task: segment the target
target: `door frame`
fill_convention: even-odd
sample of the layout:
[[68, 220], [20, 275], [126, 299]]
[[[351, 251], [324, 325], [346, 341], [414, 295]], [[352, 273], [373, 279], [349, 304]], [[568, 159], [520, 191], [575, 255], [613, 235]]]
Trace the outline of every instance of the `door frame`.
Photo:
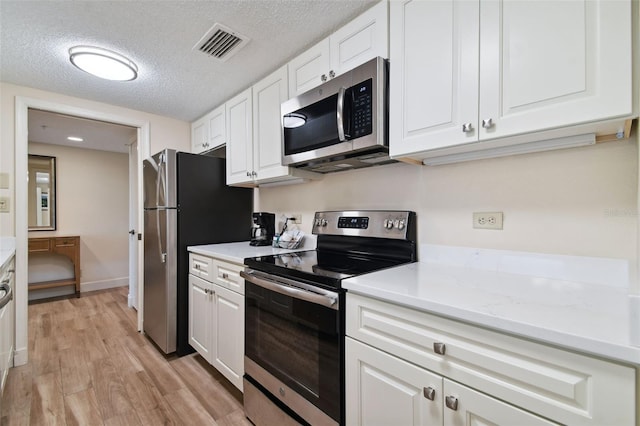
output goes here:
[[[16, 96], [15, 101], [15, 226], [16, 244], [15, 267], [16, 272], [15, 305], [15, 317], [16, 321], [14, 365], [19, 366], [27, 363], [28, 358], [28, 209], [27, 185], [28, 161], [28, 109], [32, 108], [90, 119], [120, 124], [137, 128], [138, 150], [137, 184], [138, 190], [138, 229], [141, 229], [143, 218], [143, 180], [143, 160], [149, 156], [150, 140], [150, 122], [133, 118], [125, 115], [112, 114], [40, 99], [20, 96]], [[143, 286], [138, 284], [138, 331], [142, 331], [143, 311]], [[143, 240], [138, 245], [138, 283], [143, 282]]]

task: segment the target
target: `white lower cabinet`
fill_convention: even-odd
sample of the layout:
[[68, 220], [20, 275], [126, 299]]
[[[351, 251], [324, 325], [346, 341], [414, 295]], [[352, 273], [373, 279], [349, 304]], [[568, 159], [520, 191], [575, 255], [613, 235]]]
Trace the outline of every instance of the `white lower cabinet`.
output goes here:
[[195, 350], [241, 391], [243, 390], [242, 379], [244, 372], [244, 290], [243, 281], [239, 276], [239, 272], [244, 266], [196, 254], [190, 253], [189, 298], [189, 342]]
[[534, 415], [457, 383], [367, 345], [347, 337], [346, 346], [346, 366], [347, 424], [352, 425], [465, 425], [474, 426], [499, 424], [510, 425], [553, 425], [557, 424]]
[[636, 381], [634, 368], [515, 337], [349, 292], [346, 299], [346, 417], [348, 425], [539, 425], [560, 424], [583, 425], [636, 425]]

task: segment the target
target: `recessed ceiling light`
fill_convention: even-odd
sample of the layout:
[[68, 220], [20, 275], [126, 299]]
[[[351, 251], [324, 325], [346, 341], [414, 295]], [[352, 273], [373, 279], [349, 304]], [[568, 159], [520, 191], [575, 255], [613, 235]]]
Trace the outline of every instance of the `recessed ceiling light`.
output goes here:
[[70, 141], [79, 142], [83, 142], [83, 138], [79, 137], [70, 136], [66, 138]]
[[69, 49], [69, 54], [71, 63], [80, 69], [95, 76], [109, 80], [124, 81], [134, 80], [137, 76], [138, 70], [136, 64], [127, 58], [115, 52], [97, 47], [85, 46], [77, 46]]

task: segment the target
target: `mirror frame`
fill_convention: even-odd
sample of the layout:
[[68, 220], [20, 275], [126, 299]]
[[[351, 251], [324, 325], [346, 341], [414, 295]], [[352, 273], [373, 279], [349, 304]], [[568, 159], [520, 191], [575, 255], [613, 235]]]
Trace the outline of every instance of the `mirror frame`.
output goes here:
[[[51, 174], [50, 181], [50, 187], [48, 200], [48, 204], [50, 219], [50, 224], [46, 226], [33, 226], [29, 223], [30, 209], [27, 210], [27, 215], [28, 231], [47, 231], [56, 230], [57, 222], [57, 180], [56, 157], [42, 155], [28, 154], [28, 167], [29, 177], [31, 177], [31, 172], [30, 161], [33, 159], [49, 161], [49, 169]], [[29, 187], [27, 188], [28, 202], [28, 206], [32, 206], [32, 198], [33, 198], [29, 192]]]

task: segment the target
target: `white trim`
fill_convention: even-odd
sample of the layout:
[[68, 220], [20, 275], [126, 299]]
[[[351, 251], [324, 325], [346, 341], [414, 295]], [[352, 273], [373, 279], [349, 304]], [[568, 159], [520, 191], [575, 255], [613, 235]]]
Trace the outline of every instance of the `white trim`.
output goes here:
[[81, 293], [120, 287], [128, 286], [129, 281], [129, 277], [122, 277], [113, 279], [87, 282], [81, 283]]
[[[20, 96], [16, 96], [15, 101], [15, 222], [16, 244], [16, 277], [15, 300], [16, 304], [15, 357], [14, 362], [16, 366], [26, 364], [28, 360], [28, 309], [27, 264], [28, 260], [27, 185], [28, 125], [28, 109], [32, 108], [65, 114], [85, 118], [125, 125], [138, 128], [139, 153], [138, 172], [139, 202], [139, 229], [142, 223], [142, 160], [148, 156], [150, 142], [149, 137], [149, 129], [150, 125], [148, 121], [136, 120], [124, 115], [103, 113], [61, 103]], [[139, 302], [138, 313], [138, 328], [142, 330], [143, 305]], [[143, 281], [143, 269], [140, 262], [139, 269], [139, 281]], [[143, 259], [142, 242], [139, 246], [138, 258]], [[140, 301], [142, 301], [142, 287], [140, 284], [138, 292]]]

